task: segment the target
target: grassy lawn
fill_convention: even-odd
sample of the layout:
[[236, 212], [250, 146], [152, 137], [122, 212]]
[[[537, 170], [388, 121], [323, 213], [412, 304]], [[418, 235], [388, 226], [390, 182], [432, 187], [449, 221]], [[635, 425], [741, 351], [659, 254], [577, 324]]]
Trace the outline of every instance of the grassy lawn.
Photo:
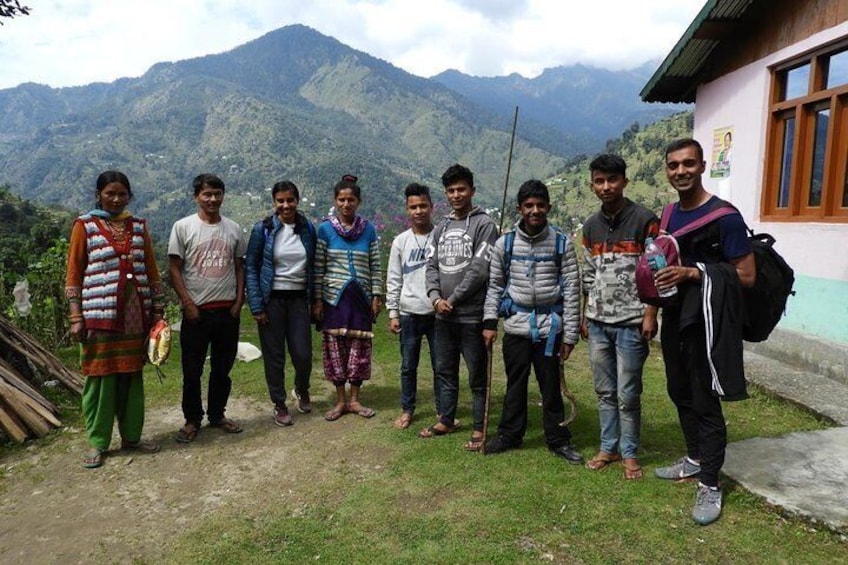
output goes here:
[[[415, 432], [433, 420], [429, 365], [423, 355], [417, 419], [410, 430], [400, 432], [390, 425], [398, 413], [398, 356], [396, 339], [385, 331], [382, 316], [375, 342], [374, 379], [363, 390], [363, 402], [378, 409], [378, 417], [345, 428], [345, 450], [339, 453], [337, 443], [314, 445], [314, 455], [334, 470], [325, 478], [295, 485], [286, 484], [283, 469], [280, 477], [269, 477], [269, 489], [298, 488], [308, 504], [288, 507], [270, 503], [247, 516], [234, 514], [224, 507], [212, 515], [196, 517], [192, 530], [175, 531], [169, 560], [179, 563], [340, 563], [490, 563], [571, 562], [824, 563], [848, 562], [848, 542], [827, 531], [818, 531], [805, 522], [785, 517], [736, 485], [725, 483], [725, 511], [720, 521], [704, 529], [690, 520], [695, 484], [674, 484], [653, 478], [653, 468], [679, 458], [684, 448], [674, 408], [666, 395], [660, 350], [654, 346], [647, 366], [643, 402], [643, 449], [640, 457], [647, 474], [641, 481], [625, 481], [620, 465], [598, 472], [566, 464], [546, 451], [542, 435], [538, 391], [531, 382], [529, 427], [523, 448], [493, 457], [467, 453], [460, 447], [470, 432], [470, 394], [463, 374], [459, 418], [466, 424], [459, 435], [424, 441]], [[725, 405], [730, 441], [827, 427], [811, 415], [755, 390], [750, 400]], [[569, 386], [578, 398], [578, 418], [572, 425], [575, 443], [588, 459], [598, 448], [598, 424], [585, 343], [580, 344], [565, 367]], [[234, 395], [268, 402], [261, 362], [236, 365]], [[178, 353], [178, 346], [165, 370], [170, 377], [164, 385], [147, 387], [150, 406], [174, 405], [180, 394]], [[497, 346], [490, 431], [496, 429], [504, 387], [501, 354]], [[320, 340], [316, 339], [313, 389], [326, 406], [332, 388], [321, 383]], [[253, 322], [245, 316], [241, 332], [245, 340], [258, 343]], [[69, 425], [80, 425], [78, 411], [68, 404], [65, 415]]]

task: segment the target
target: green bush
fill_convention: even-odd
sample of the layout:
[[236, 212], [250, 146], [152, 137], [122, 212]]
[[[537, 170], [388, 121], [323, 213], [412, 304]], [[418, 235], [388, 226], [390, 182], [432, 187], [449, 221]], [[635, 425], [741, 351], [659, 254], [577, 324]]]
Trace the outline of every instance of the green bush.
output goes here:
[[[64, 297], [66, 259], [68, 250], [68, 241], [64, 238], [57, 238], [53, 244], [30, 264], [25, 274], [10, 272], [3, 273], [2, 282], [2, 309], [7, 318], [38, 341], [48, 349], [52, 350], [70, 344], [67, 325], [68, 307]], [[16, 282], [24, 278], [28, 281], [32, 310], [26, 317], [20, 316], [15, 306], [12, 291]]]

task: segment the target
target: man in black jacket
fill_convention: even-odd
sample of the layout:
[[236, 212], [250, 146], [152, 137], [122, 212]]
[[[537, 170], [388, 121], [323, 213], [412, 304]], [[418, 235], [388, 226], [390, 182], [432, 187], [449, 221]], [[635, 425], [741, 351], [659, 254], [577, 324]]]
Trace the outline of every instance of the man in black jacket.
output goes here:
[[[747, 238], [746, 226], [740, 214], [735, 213], [723, 216], [679, 238], [681, 266], [669, 266], [657, 272], [655, 281], [659, 291], [677, 285], [680, 299], [676, 306], [664, 308], [661, 336], [669, 396], [676, 405], [687, 447], [687, 455], [670, 466], [656, 469], [655, 474], [660, 478], [678, 480], [697, 477], [699, 481], [695, 505], [692, 512], [693, 519], [703, 526], [720, 518], [722, 501], [718, 475], [724, 461], [726, 442], [726, 427], [720, 404], [725, 392], [723, 384], [734, 383], [734, 394], [726, 399], [745, 398], [743, 379], [740, 392], [738, 385], [739, 377], [744, 375], [742, 364], [741, 333], [732, 333], [726, 326], [732, 318], [724, 316], [715, 317], [712, 306], [718, 303], [712, 299], [712, 284], [720, 284], [718, 290], [738, 297], [739, 287], [752, 287], [756, 277], [754, 256]], [[672, 233], [713, 211], [728, 204], [705, 190], [701, 180], [706, 166], [701, 145], [693, 139], [681, 139], [670, 144], [666, 151], [666, 174], [679, 198], [670, 215], [667, 231]], [[743, 323], [740, 318], [731, 327]]]

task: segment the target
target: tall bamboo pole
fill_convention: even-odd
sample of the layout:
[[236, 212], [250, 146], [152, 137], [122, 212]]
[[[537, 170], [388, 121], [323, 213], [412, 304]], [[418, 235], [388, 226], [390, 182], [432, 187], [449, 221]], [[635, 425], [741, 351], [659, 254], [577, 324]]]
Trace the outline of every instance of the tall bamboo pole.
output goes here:
[[[492, 379], [493, 349], [491, 345], [487, 348], [487, 368], [483, 425], [482, 446], [481, 453], [485, 453], [485, 448], [488, 437], [489, 409], [491, 397]], [[500, 221], [498, 233], [500, 235], [503, 231], [503, 225], [504, 219], [511, 166], [517, 123], [519, 107], [517, 105], [515, 108], [511, 138], [506, 171], [503, 194], [502, 204], [500, 212]]]

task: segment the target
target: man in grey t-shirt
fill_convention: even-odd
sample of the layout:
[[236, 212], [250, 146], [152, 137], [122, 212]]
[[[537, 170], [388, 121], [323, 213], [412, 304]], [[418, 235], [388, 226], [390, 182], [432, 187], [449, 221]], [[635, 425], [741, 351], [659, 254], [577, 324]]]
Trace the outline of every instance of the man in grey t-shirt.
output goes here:
[[181, 302], [183, 313], [180, 335], [183, 378], [182, 408], [186, 423], [176, 436], [178, 442], [189, 443], [197, 437], [204, 414], [201, 389], [201, 380], [208, 351], [210, 355], [210, 369], [206, 415], [210, 425], [231, 433], [242, 432], [242, 427], [224, 415], [231, 388], [230, 372], [234, 363], [238, 344], [240, 312], [243, 304], [245, 280], [243, 258], [246, 252], [246, 241], [240, 226], [220, 213], [224, 195], [224, 183], [212, 174], [200, 174], [192, 181], [198, 213], [179, 219], [172, 228], [168, 244], [169, 270], [172, 284]]

